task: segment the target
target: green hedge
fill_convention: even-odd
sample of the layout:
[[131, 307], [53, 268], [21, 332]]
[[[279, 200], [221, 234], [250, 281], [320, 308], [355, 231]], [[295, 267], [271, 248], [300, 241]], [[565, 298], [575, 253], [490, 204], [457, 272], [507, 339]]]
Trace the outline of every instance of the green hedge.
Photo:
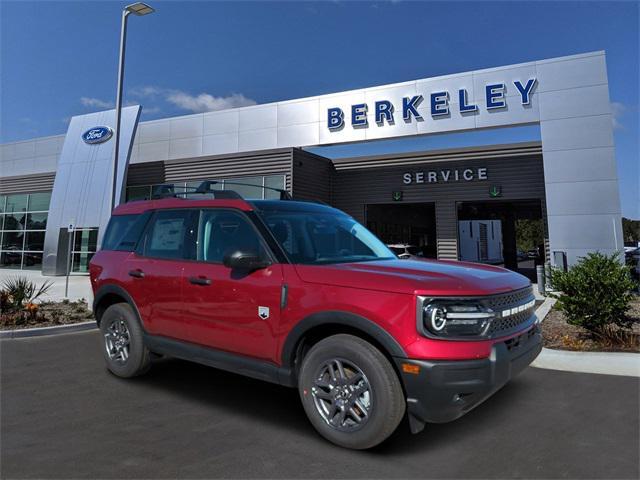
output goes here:
[[634, 295], [632, 291], [635, 285], [631, 278], [629, 268], [619, 261], [620, 254], [605, 255], [600, 253], [590, 253], [581, 259], [566, 272], [554, 268], [551, 273], [551, 286], [560, 293], [552, 295], [558, 300], [556, 307], [564, 313], [569, 324], [580, 326], [593, 332], [600, 333], [608, 327], [613, 325], [623, 328], [628, 328], [633, 320], [626, 316], [630, 302]]

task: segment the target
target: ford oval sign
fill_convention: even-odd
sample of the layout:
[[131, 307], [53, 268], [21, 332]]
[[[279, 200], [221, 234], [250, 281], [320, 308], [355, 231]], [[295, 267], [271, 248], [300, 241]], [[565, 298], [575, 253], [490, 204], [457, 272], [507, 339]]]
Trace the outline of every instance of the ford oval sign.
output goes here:
[[82, 136], [83, 141], [88, 144], [95, 144], [102, 143], [108, 140], [112, 137], [113, 131], [110, 127], [104, 126], [98, 126], [90, 129], [85, 132]]

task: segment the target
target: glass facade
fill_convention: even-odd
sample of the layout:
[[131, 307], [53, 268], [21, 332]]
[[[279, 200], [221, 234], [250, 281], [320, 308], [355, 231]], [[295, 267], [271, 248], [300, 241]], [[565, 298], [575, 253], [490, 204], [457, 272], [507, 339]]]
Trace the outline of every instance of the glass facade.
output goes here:
[[40, 192], [27, 194], [0, 195], [0, 268], [27, 269], [40, 270], [42, 266], [43, 249], [51, 192]]
[[72, 260], [71, 271], [75, 273], [88, 273], [90, 260], [97, 250], [98, 228], [84, 228], [82, 229], [77, 229], [73, 231], [72, 256]]
[[[214, 188], [233, 190], [246, 199], [279, 199], [279, 192], [267, 188], [285, 189], [285, 175], [272, 175], [268, 176], [257, 176], [233, 178], [220, 180]], [[147, 200], [158, 194], [169, 185], [173, 186], [173, 191], [177, 193], [184, 192], [188, 189], [197, 188], [203, 180], [183, 182], [175, 182], [171, 184], [162, 184], [138, 186], [131, 186], [126, 188], [126, 201], [143, 200]], [[235, 183], [251, 184], [249, 185], [235, 185]]]

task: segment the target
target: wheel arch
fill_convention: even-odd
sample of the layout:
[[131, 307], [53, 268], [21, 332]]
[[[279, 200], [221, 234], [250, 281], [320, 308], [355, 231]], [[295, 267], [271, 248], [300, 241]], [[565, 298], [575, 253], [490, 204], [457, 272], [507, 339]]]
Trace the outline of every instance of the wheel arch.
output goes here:
[[378, 348], [390, 361], [393, 367], [396, 366], [391, 357], [406, 357], [406, 353], [394, 337], [377, 324], [366, 318], [350, 312], [340, 311], [328, 311], [313, 314], [298, 322], [287, 336], [282, 349], [281, 358], [282, 366], [289, 369], [296, 377], [300, 366], [299, 360], [303, 358], [309, 348], [320, 340], [329, 336], [342, 333], [352, 334], [368, 341]]
[[101, 319], [106, 309], [112, 305], [119, 303], [126, 303], [130, 305], [142, 327], [143, 327], [139, 311], [134, 301], [124, 288], [113, 284], [109, 284], [101, 287], [96, 293], [93, 303], [93, 310], [97, 325], [100, 326]]

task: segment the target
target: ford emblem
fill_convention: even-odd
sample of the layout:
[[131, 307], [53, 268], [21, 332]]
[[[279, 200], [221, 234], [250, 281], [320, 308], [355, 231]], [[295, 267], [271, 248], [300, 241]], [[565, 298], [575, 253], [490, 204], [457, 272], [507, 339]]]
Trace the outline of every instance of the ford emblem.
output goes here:
[[90, 129], [85, 132], [82, 136], [83, 141], [88, 144], [95, 144], [102, 143], [108, 140], [112, 137], [113, 131], [110, 127], [104, 126], [98, 126]]

